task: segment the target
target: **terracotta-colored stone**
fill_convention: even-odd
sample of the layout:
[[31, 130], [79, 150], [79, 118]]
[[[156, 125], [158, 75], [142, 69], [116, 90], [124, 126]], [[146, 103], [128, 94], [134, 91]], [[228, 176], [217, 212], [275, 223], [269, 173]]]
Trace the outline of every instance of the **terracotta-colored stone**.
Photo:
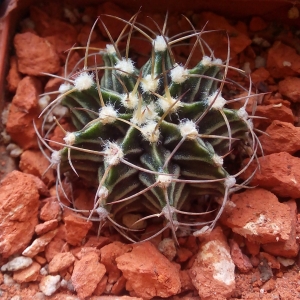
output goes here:
[[266, 130], [267, 135], [263, 135], [259, 137], [259, 139], [262, 145], [263, 149], [265, 155], [284, 151], [292, 154], [299, 150], [300, 150], [300, 128], [293, 125], [289, 123], [274, 120], [270, 126]]
[[[279, 82], [279, 92], [283, 95], [290, 99], [293, 102], [300, 102], [300, 78], [296, 77], [286, 77], [285, 79]], [[299, 74], [300, 72], [300, 65], [299, 67]]]
[[263, 30], [267, 28], [267, 24], [261, 17], [255, 16], [253, 17], [252, 17], [249, 25], [249, 29], [254, 32]]
[[[268, 155], [258, 158], [260, 168], [255, 174], [250, 184], [254, 186], [259, 186], [269, 190], [273, 193], [281, 197], [300, 198], [300, 188], [299, 184], [300, 180], [300, 158], [291, 155], [285, 152], [281, 152]], [[241, 176], [244, 180], [248, 178], [254, 171], [258, 167], [254, 161]], [[244, 164], [246, 164], [248, 160], [244, 160]]]
[[111, 294], [116, 295], [120, 295], [122, 291], [125, 291], [126, 280], [127, 281], [124, 276], [121, 276], [116, 282], [113, 286], [111, 290]]
[[281, 41], [277, 41], [268, 51], [267, 64], [267, 68], [271, 75], [276, 78], [282, 78], [288, 76], [293, 76], [300, 73], [300, 56], [295, 49], [282, 43]]
[[40, 76], [41, 72], [54, 73], [58, 72], [60, 67], [60, 63], [59, 58], [54, 48], [46, 39], [29, 32], [24, 33], [16, 34], [14, 38], [14, 45], [16, 50], [16, 54], [18, 59], [18, 68], [21, 73], [31, 75]]
[[58, 219], [61, 213], [61, 208], [58, 201], [56, 197], [50, 197], [44, 200], [45, 204], [41, 209], [40, 214], [39, 216], [41, 220], [46, 221], [57, 219]]
[[121, 255], [127, 252], [128, 248], [129, 247], [120, 242], [116, 241], [105, 246], [100, 249], [100, 253], [101, 261], [105, 266], [108, 274], [108, 282], [111, 283], [115, 283], [121, 275], [121, 271], [117, 267], [115, 259]]
[[234, 203], [235, 207], [226, 207], [221, 218], [221, 221], [235, 232], [249, 240], [252, 241], [265, 244], [266, 243], [281, 241], [287, 241], [290, 237], [291, 229], [290, 210], [288, 206], [279, 202], [276, 196], [270, 192], [261, 188], [253, 188], [255, 189], [250, 189], [238, 194], [234, 194], [230, 199]]
[[164, 256], [157, 250], [154, 245], [149, 242], [145, 242], [143, 243], [132, 246], [132, 251], [124, 254], [116, 258], [117, 266], [123, 273], [123, 275], [127, 280], [128, 284], [126, 287], [130, 286], [134, 294], [145, 299], [150, 299], [157, 296], [160, 297], [169, 297], [176, 294], [180, 291], [181, 287], [179, 272], [175, 266]]
[[90, 236], [87, 241], [84, 245], [84, 247], [93, 247], [99, 249], [108, 244], [111, 242], [109, 237], [99, 236]]
[[244, 254], [242, 252], [239, 246], [236, 242], [235, 240], [231, 239], [229, 240], [230, 250], [231, 257], [234, 263], [239, 270], [240, 272], [245, 273], [249, 272], [253, 267], [251, 263], [249, 258]]
[[55, 220], [50, 220], [43, 223], [38, 224], [35, 228], [35, 232], [37, 235], [41, 235], [46, 233], [57, 228], [58, 224], [58, 221], [54, 219]]
[[33, 262], [30, 266], [24, 269], [17, 271], [14, 272], [13, 277], [13, 278], [16, 282], [21, 283], [35, 281], [37, 280], [39, 276], [39, 272], [41, 268], [41, 266], [39, 263], [35, 262]]
[[38, 190], [38, 191], [40, 195], [41, 196], [45, 197], [49, 197], [50, 195], [50, 193], [47, 187], [43, 181], [38, 177], [30, 174], [28, 174], [29, 177], [30, 175], [35, 182]]
[[22, 254], [27, 257], [33, 257], [40, 252], [42, 252], [45, 248], [45, 247], [53, 238], [56, 235], [57, 231], [58, 230], [53, 230], [41, 236], [33, 241], [32, 244], [23, 251]]
[[257, 83], [265, 81], [269, 78], [270, 74], [268, 70], [267, 70], [263, 67], [256, 69], [255, 71], [251, 73], [251, 78], [253, 83]]
[[283, 204], [290, 206], [289, 207], [290, 209], [290, 218], [292, 225], [291, 234], [290, 232], [290, 237], [287, 241], [283, 242], [278, 242], [266, 244], [262, 246], [264, 250], [270, 254], [277, 256], [288, 257], [286, 258], [296, 257], [299, 251], [299, 245], [296, 238], [297, 236], [296, 232], [297, 216], [297, 206], [295, 200], [291, 200]]
[[13, 55], [10, 59], [10, 68], [8, 74], [6, 78], [7, 82], [7, 87], [9, 91], [15, 93], [20, 82], [22, 78], [21, 75], [18, 70], [17, 63], [17, 58], [14, 56]]
[[94, 290], [93, 295], [98, 296], [102, 295], [105, 292], [107, 284], [108, 278], [108, 276], [104, 275], [100, 281], [97, 285], [96, 289]]
[[206, 235], [200, 245], [199, 251], [191, 269], [190, 270], [190, 274], [193, 284], [198, 291], [199, 295], [203, 300], [224, 299], [232, 294], [235, 287], [235, 279], [234, 270], [235, 266], [230, 255], [230, 250], [225, 237], [220, 227], [216, 227], [207, 237]]
[[29, 176], [18, 171], [13, 171], [2, 180], [0, 184], [0, 252], [3, 258], [7, 258], [12, 255], [22, 252], [26, 248], [34, 233], [34, 229], [38, 222], [38, 216], [39, 196], [35, 181]]
[[247, 239], [245, 239], [245, 244], [248, 251], [251, 255], [255, 256], [259, 254], [260, 250], [260, 244], [256, 242], [252, 241], [250, 241]]
[[55, 180], [52, 169], [48, 170], [44, 175], [45, 169], [46, 171], [49, 165], [49, 162], [42, 152], [38, 151], [31, 150], [27, 150], [22, 153], [20, 161], [19, 166], [22, 171], [22, 172], [34, 175], [41, 178], [48, 186], [52, 185], [55, 181]]
[[[197, 28], [203, 28], [205, 24], [205, 30], [215, 30], [215, 32], [205, 34], [205, 42], [209, 45], [211, 49], [214, 49], [214, 54], [217, 58], [226, 59], [227, 55], [227, 48], [228, 42], [230, 45], [230, 56], [233, 57], [237, 54], [243, 51], [247, 46], [251, 44], [251, 41], [248, 36], [238, 31], [234, 26], [230, 25], [228, 21], [223, 17], [215, 14], [211, 12], [204, 12], [200, 14], [198, 23], [197, 24]], [[229, 37], [229, 42], [227, 36], [226, 31]], [[200, 61], [202, 56], [201, 56]]]
[[[91, 28], [90, 25], [84, 25], [81, 29], [77, 37], [77, 39], [78, 43], [82, 46], [86, 46], [91, 32]], [[98, 36], [96, 31], [94, 30], [91, 35], [90, 42], [94, 42], [95, 40], [99, 39], [99, 36]]]
[[193, 253], [187, 248], [183, 247], [179, 247], [181, 248], [178, 248], [177, 252], [177, 256], [176, 261], [180, 263], [187, 261], [188, 259], [192, 257]]
[[74, 213], [69, 213], [66, 217], [62, 218], [64, 219], [66, 234], [66, 241], [70, 244], [74, 246], [79, 245], [85, 237], [86, 237], [87, 233], [92, 226], [92, 222], [88, 221], [87, 221], [79, 216], [78, 214]]
[[48, 262], [49, 262], [53, 259], [56, 254], [69, 251], [69, 249], [68, 245], [64, 239], [58, 237], [54, 237], [46, 247], [45, 250], [45, 256]]
[[49, 273], [52, 274], [57, 273], [68, 268], [70, 266], [75, 262], [75, 258], [72, 253], [68, 252], [63, 252], [65, 253], [60, 253], [56, 254], [50, 262], [49, 265]]
[[9, 109], [8, 117], [6, 125], [6, 129], [7, 133], [11, 136], [12, 140], [16, 142], [22, 149], [37, 148], [38, 146], [36, 136], [32, 121], [35, 120], [36, 126], [39, 130], [42, 120], [37, 118], [39, 113], [39, 110], [37, 105], [38, 101], [39, 94], [42, 92], [41, 83], [38, 79], [30, 76], [26, 76], [26, 77], [22, 79], [18, 85], [16, 92]]
[[264, 252], [260, 252], [260, 259], [261, 259], [265, 258], [268, 262], [268, 265], [273, 269], [280, 269], [280, 265], [279, 260], [278, 262], [274, 256]]
[[85, 255], [78, 261], [75, 262], [74, 268], [71, 279], [78, 296], [81, 298], [85, 298], [92, 295], [98, 284], [106, 273], [106, 269], [104, 265], [99, 262], [99, 257], [97, 253], [93, 252], [90, 252]]
[[181, 292], [185, 292], [190, 290], [195, 291], [195, 288], [192, 282], [189, 272], [189, 270], [180, 270], [179, 275], [180, 275], [181, 287]]

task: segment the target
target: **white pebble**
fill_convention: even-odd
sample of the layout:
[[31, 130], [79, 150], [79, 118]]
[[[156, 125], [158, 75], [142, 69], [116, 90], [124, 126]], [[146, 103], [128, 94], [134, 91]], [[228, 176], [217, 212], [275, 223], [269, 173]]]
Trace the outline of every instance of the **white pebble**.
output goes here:
[[2, 266], [1, 269], [2, 272], [9, 271], [15, 271], [23, 269], [31, 265], [33, 261], [32, 260], [31, 258], [22, 256], [18, 256], [20, 257], [16, 257], [7, 263]]
[[54, 275], [56, 276], [48, 275], [43, 278], [42, 279], [39, 285], [39, 287], [40, 291], [44, 293], [46, 296], [50, 296], [55, 293], [55, 292], [60, 286], [60, 275]]

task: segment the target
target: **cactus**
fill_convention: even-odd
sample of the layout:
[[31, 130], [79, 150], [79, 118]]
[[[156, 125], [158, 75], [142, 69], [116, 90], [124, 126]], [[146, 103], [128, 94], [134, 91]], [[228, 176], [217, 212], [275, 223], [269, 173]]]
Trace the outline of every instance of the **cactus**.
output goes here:
[[[192, 30], [178, 38], [168, 38], [165, 34], [165, 26], [156, 36], [150, 37], [145, 28], [136, 23], [136, 15], [129, 21], [122, 20], [125, 27], [117, 41], [113, 41], [98, 53], [102, 58], [105, 66], [88, 66], [89, 42], [87, 43], [83, 69], [66, 76], [58, 92], [58, 96], [42, 113], [46, 119], [54, 108], [61, 104], [69, 109], [72, 122], [77, 130], [73, 132], [65, 132], [64, 142], [61, 150], [55, 151], [47, 143], [47, 133], [38, 134], [42, 142], [51, 152], [50, 163], [57, 171], [57, 185], [61, 185], [62, 177], [66, 177], [73, 181], [79, 180], [95, 191], [94, 208], [90, 211], [81, 211], [88, 220], [98, 221], [102, 224], [108, 222], [119, 232], [133, 242], [137, 240], [148, 222], [161, 222], [161, 229], [154, 236], [169, 228], [175, 240], [177, 232], [201, 232], [212, 229], [218, 220], [231, 193], [245, 186], [251, 178], [245, 182], [237, 183], [238, 176], [247, 166], [236, 174], [230, 174], [230, 169], [237, 170], [240, 166], [233, 158], [250, 156], [249, 165], [256, 156], [256, 152], [259, 142], [252, 127], [251, 117], [246, 112], [245, 107], [250, 96], [249, 92], [243, 107], [238, 110], [228, 108], [228, 103], [242, 99], [225, 100], [222, 96], [222, 91], [227, 80], [228, 60], [224, 63], [214, 57], [212, 50], [210, 56], [203, 55], [202, 60], [192, 68], [188, 67], [194, 48], [199, 46], [203, 49], [202, 31]], [[148, 61], [138, 70], [129, 56], [130, 40], [135, 31], [147, 38], [153, 47]], [[197, 40], [185, 65], [177, 63], [172, 52], [173, 46], [192, 37]], [[117, 44], [128, 29], [126, 52], [123, 58]], [[199, 203], [205, 203], [207, 211], [197, 210]]]

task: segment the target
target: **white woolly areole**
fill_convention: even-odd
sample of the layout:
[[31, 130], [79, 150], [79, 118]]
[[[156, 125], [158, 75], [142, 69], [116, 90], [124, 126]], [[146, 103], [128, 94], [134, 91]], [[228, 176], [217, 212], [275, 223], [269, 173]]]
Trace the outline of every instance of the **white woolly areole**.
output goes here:
[[248, 114], [245, 108], [243, 107], [241, 107], [237, 112], [238, 115], [241, 119], [246, 120], [248, 119]]
[[89, 74], [85, 72], [83, 72], [75, 79], [74, 84], [75, 88], [79, 91], [81, 91], [89, 89], [93, 86], [94, 83], [93, 74]]
[[117, 112], [114, 108], [113, 106], [108, 104], [108, 105], [101, 108], [100, 107], [99, 114], [99, 118], [102, 124], [106, 124], [115, 122], [115, 121], [117, 117]]
[[233, 176], [229, 176], [225, 179], [224, 184], [226, 188], [230, 188], [234, 186], [236, 184], [236, 180]]
[[[226, 103], [226, 101], [221, 95], [221, 93], [218, 93], [218, 90], [213, 93], [213, 94], [209, 96], [207, 100], [208, 100], [208, 104], [211, 105], [211, 103], [213, 103], [212, 108], [217, 109], [222, 109]], [[218, 97], [217, 95], [218, 94]]]
[[166, 188], [171, 184], [172, 180], [172, 176], [168, 175], [165, 175], [161, 174], [163, 175], [158, 175], [157, 179], [158, 185], [158, 186], [162, 188]]
[[214, 154], [212, 158], [212, 159], [216, 166], [220, 167], [223, 166], [223, 158], [219, 156], [216, 154]]
[[155, 130], [155, 128], [157, 124], [156, 122], [150, 122], [146, 124], [141, 128], [141, 130], [142, 134], [146, 140], [152, 143], [156, 143], [157, 142], [159, 138], [159, 134], [160, 134], [158, 129]]
[[156, 119], [158, 114], [157, 115], [155, 104], [152, 102], [145, 106], [142, 106], [140, 111], [137, 109], [134, 111], [133, 116], [131, 119], [131, 122], [135, 124], [141, 125], [142, 124]]
[[53, 151], [51, 155], [51, 162], [54, 166], [58, 165], [61, 161], [61, 155], [60, 151]]
[[203, 56], [202, 61], [201, 59], [201, 64], [205, 66], [210, 66], [212, 62], [212, 58], [208, 56]]
[[75, 142], [76, 137], [74, 133], [70, 132], [67, 132], [65, 137], [62, 139], [66, 142], [67, 146], [68, 144], [69, 146], [74, 144]]
[[64, 83], [62, 84], [61, 84], [58, 90], [61, 94], [63, 94], [70, 90], [72, 87], [72, 85], [68, 83]]
[[116, 53], [115, 48], [112, 44], [107, 44], [106, 47], [107, 53], [112, 54]]
[[182, 137], [186, 138], [190, 140], [192, 140], [196, 139], [198, 135], [198, 131], [197, 130], [196, 125], [193, 121], [189, 120], [183, 120], [179, 125], [179, 129], [182, 136]]
[[183, 83], [187, 78], [188, 72], [189, 71], [182, 66], [178, 65], [176, 67], [172, 69], [170, 73], [172, 81], [178, 84]]
[[155, 92], [157, 89], [159, 85], [159, 79], [154, 78], [149, 74], [142, 78], [141, 83], [141, 87], [143, 91], [144, 92], [146, 93], [151, 92]]
[[109, 192], [107, 188], [105, 186], [101, 186], [101, 187], [98, 192], [97, 195], [101, 200], [106, 199], [108, 196], [108, 192]]
[[124, 76], [128, 76], [129, 74], [133, 74], [134, 72], [134, 67], [133, 63], [131, 59], [122, 58], [117, 64], [116, 62], [115, 68], [120, 69], [116, 71], [118, 72], [117, 73]]
[[223, 63], [221, 59], [215, 59], [211, 62], [215, 65], [222, 65]]
[[99, 207], [95, 210], [99, 216], [99, 221], [103, 221], [107, 219], [106, 218], [109, 216], [109, 212], [106, 209], [102, 207]]
[[166, 36], [165, 38], [162, 36], [155, 36], [157, 37], [153, 40], [154, 50], [157, 51], [161, 52], [166, 50], [167, 49]]
[[160, 98], [158, 99], [158, 103], [161, 108], [164, 112], [170, 109], [171, 105], [172, 107], [170, 111], [171, 113], [176, 112], [178, 108], [182, 106], [182, 103], [176, 99], [171, 97], [172, 98]]
[[115, 143], [108, 142], [108, 143], [104, 152], [104, 158], [105, 162], [109, 165], [117, 165], [120, 161], [120, 159], [124, 157], [124, 154], [120, 146], [119, 146]]
[[139, 99], [137, 94], [133, 94], [131, 91], [128, 95], [126, 94], [122, 95], [122, 100], [121, 100], [124, 107], [131, 109], [135, 109], [137, 107]]

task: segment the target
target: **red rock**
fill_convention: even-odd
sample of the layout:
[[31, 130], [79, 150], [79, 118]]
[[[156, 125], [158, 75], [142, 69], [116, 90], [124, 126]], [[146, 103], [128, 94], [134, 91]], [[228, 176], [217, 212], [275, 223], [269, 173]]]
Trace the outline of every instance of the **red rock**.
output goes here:
[[117, 266], [123, 273], [123, 275], [127, 280], [126, 288], [130, 287], [136, 296], [146, 299], [150, 299], [154, 297], [169, 297], [177, 294], [181, 288], [179, 273], [178, 269], [164, 256], [158, 251], [152, 243], [148, 242], [143, 243], [132, 246], [132, 251], [124, 254], [116, 258]]
[[57, 253], [50, 262], [49, 265], [49, 273], [52, 274], [57, 273], [68, 268], [69, 267], [75, 262], [75, 258], [72, 253], [68, 252], [63, 252], [65, 253]]
[[251, 255], [255, 256], [259, 254], [260, 250], [260, 244], [256, 242], [247, 240], [246, 238], [245, 240], [245, 244], [248, 251]]
[[262, 145], [263, 149], [265, 155], [279, 152], [284, 151], [288, 153], [292, 154], [299, 150], [300, 150], [300, 128], [293, 125], [289, 123], [274, 120], [271, 125], [267, 128], [266, 133], [269, 135], [263, 135], [259, 137], [259, 139]]
[[[290, 99], [293, 102], [300, 102], [300, 78], [296, 77], [288, 77], [283, 80], [279, 82], [279, 92], [283, 95]], [[299, 74], [300, 72], [300, 65], [299, 67]]]
[[50, 193], [47, 187], [43, 181], [38, 177], [30, 174], [28, 174], [29, 177], [30, 175], [35, 182], [38, 190], [38, 191], [40, 195], [40, 196], [49, 197]]
[[[89, 36], [91, 31], [91, 26], [89, 25], [84, 25], [81, 29], [77, 37], [77, 39], [78, 43], [82, 46], [86, 46], [88, 41]], [[91, 35], [90, 43], [95, 41], [99, 38], [96, 31], [94, 30]]]
[[46, 245], [51, 241], [56, 234], [57, 232], [57, 230], [53, 230], [41, 236], [33, 241], [32, 244], [23, 251], [22, 254], [23, 255], [27, 257], [33, 257], [44, 250]]
[[64, 239], [58, 237], [54, 237], [46, 247], [45, 250], [45, 256], [48, 262], [49, 262], [53, 259], [56, 254], [69, 251], [69, 249], [68, 245]]
[[292, 47], [286, 45], [279, 41], [278, 41], [268, 50], [267, 64], [267, 68], [273, 77], [278, 78], [283, 78], [287, 76], [293, 76], [300, 73], [300, 55], [298, 55], [296, 49]]
[[189, 270], [180, 270], [179, 275], [180, 275], [181, 287], [181, 292], [192, 291], [190, 290], [194, 291], [195, 289], [195, 288], [192, 282], [191, 278], [189, 274]]
[[273, 269], [278, 269], [278, 270], [280, 269], [280, 265], [279, 260], [278, 262], [274, 256], [264, 252], [260, 252], [260, 259], [261, 259], [265, 258], [267, 261], [269, 266]]
[[35, 233], [38, 235], [42, 235], [50, 231], [56, 229], [58, 225], [58, 221], [56, 220], [50, 220], [43, 223], [38, 224], [35, 228]]
[[290, 219], [292, 223], [292, 227], [290, 237], [286, 242], [278, 242], [266, 244], [262, 246], [265, 252], [276, 256], [280, 256], [290, 258], [295, 257], [298, 255], [299, 249], [299, 245], [297, 242], [296, 223], [297, 225], [297, 206], [295, 200], [291, 200], [283, 204], [290, 206], [289, 207], [290, 209]]
[[120, 295], [123, 290], [125, 290], [126, 281], [127, 281], [124, 276], [121, 276], [116, 282], [113, 286], [110, 293], [114, 295]]
[[[253, 186], [259, 186], [263, 188], [267, 189], [278, 196], [283, 197], [300, 198], [300, 188], [299, 184], [300, 180], [300, 158], [293, 156], [285, 152], [281, 152], [268, 155], [258, 158], [258, 161], [260, 165], [260, 169], [255, 174], [250, 184]], [[254, 161], [247, 169], [242, 175], [241, 173], [241, 178], [245, 180], [252, 174], [257, 167], [256, 163]], [[244, 164], [246, 164], [248, 160], [244, 160]]]
[[230, 250], [225, 237], [220, 227], [216, 227], [209, 235], [204, 238], [200, 245], [199, 251], [193, 264], [190, 270], [190, 274], [193, 284], [198, 291], [200, 298], [204, 300], [223, 299], [231, 295], [235, 287], [235, 279], [234, 270], [235, 266], [230, 255]]
[[46, 39], [29, 32], [24, 33], [16, 34], [14, 38], [14, 44], [18, 61], [18, 68], [21, 73], [30, 75], [39, 76], [41, 72], [54, 73], [58, 72], [60, 67], [60, 63], [59, 58], [54, 48]]
[[90, 236], [87, 241], [84, 245], [84, 247], [93, 247], [99, 249], [108, 244], [111, 242], [109, 238], [110, 237], [98, 236]]
[[116, 299], [116, 296], [102, 296], [100, 297], [97, 296], [89, 298], [89, 300], [117, 300], [115, 299], [120, 300], [143, 300], [143, 299], [139, 297], [123, 296], [118, 296]]
[[[205, 24], [205, 30], [216, 30], [215, 32], [207, 33], [205, 35], [205, 41], [210, 47], [214, 52], [214, 54], [217, 58], [226, 59], [227, 55], [227, 49], [228, 41], [227, 36], [225, 33], [226, 31], [229, 37], [230, 51], [230, 56], [233, 57], [237, 54], [241, 52], [248, 46], [252, 43], [248, 36], [238, 31], [234, 26], [230, 25], [228, 21], [223, 17], [210, 12], [204, 12], [199, 15], [199, 20], [196, 26], [198, 28], [203, 28]], [[202, 58], [202, 54], [200, 54], [200, 61]], [[197, 56], [196, 52], [194, 56]], [[197, 58], [199, 60], [199, 54]], [[191, 47], [194, 45], [192, 43]]]
[[34, 129], [32, 120], [35, 120], [36, 125], [39, 130], [42, 120], [37, 118], [39, 113], [38, 102], [39, 94], [42, 92], [41, 83], [38, 79], [28, 76], [21, 80], [19, 84], [15, 95], [10, 106], [8, 116], [6, 127], [6, 131], [19, 146], [24, 149], [34, 148], [38, 148], [36, 133]]
[[13, 277], [13, 278], [16, 282], [21, 283], [35, 281], [38, 279], [40, 273], [41, 266], [39, 263], [35, 262], [33, 262], [30, 266], [24, 269], [17, 271], [14, 272]]
[[221, 218], [222, 223], [231, 228], [233, 232], [243, 236], [250, 241], [258, 242], [262, 244], [279, 241], [287, 241], [290, 237], [291, 230], [290, 209], [285, 205], [279, 202], [276, 196], [270, 192], [261, 188], [253, 188], [255, 189], [250, 189], [238, 194], [234, 194], [231, 198], [231, 201], [235, 204], [235, 208], [226, 208]]
[[255, 16], [253, 17], [252, 17], [249, 25], [249, 29], [254, 32], [263, 30], [267, 28], [267, 24], [261, 17]]
[[[273, 120], [277, 120], [294, 124], [294, 115], [291, 109], [281, 104], [277, 105], [272, 104], [268, 105], [259, 105], [256, 110], [255, 115], [267, 118], [268, 119], [256, 119], [254, 120], [254, 124], [256, 128], [260, 128], [263, 130], [271, 124]], [[247, 110], [249, 114], [250, 113], [252, 112]]]
[[6, 78], [7, 82], [7, 87], [10, 92], [15, 93], [20, 82], [22, 78], [22, 77], [18, 70], [17, 65], [17, 59], [15, 56], [11, 56], [10, 61], [10, 68], [8, 74]]
[[253, 83], [257, 83], [265, 81], [269, 78], [270, 74], [268, 70], [267, 70], [263, 67], [256, 69], [255, 71], [250, 74]]
[[74, 287], [76, 291], [79, 298], [85, 298], [91, 296], [94, 291], [99, 283], [106, 272], [105, 266], [99, 262], [99, 256], [94, 252], [90, 252], [85, 255], [78, 261], [75, 262], [74, 268], [71, 279]]
[[249, 258], [244, 254], [242, 252], [238, 244], [232, 239], [230, 240], [229, 241], [230, 247], [230, 251], [231, 257], [234, 263], [239, 270], [240, 272], [245, 273], [249, 272], [253, 267], [251, 263]]
[[127, 246], [120, 242], [116, 241], [114, 242], [109, 244], [101, 248], [100, 251], [101, 262], [105, 265], [108, 275], [108, 282], [110, 283], [114, 283], [118, 280], [121, 275], [121, 271], [118, 268], [116, 264], [116, 260], [115, 259], [121, 255], [122, 255], [127, 252], [129, 246]]
[[0, 252], [3, 258], [7, 258], [12, 255], [20, 253], [26, 248], [33, 236], [35, 227], [38, 222], [38, 218], [39, 196], [36, 184], [32, 177], [18, 171], [12, 171], [0, 182]]
[[[103, 15], [107, 14], [108, 15], [112, 15], [123, 19], [127, 21], [131, 18], [131, 14], [130, 14], [125, 10], [121, 8], [115, 4], [107, 1], [102, 4], [98, 6], [97, 13], [98, 11], [98, 15], [102, 15], [101, 18], [102, 19], [110, 34], [113, 39], [116, 40], [124, 27], [127, 24], [122, 22], [115, 19], [115, 18], [103, 16]], [[104, 37], [108, 37], [108, 35], [101, 23], [102, 22], [98, 22], [98, 25], [102, 34]]]
[[97, 285], [96, 289], [94, 290], [93, 295], [98, 296], [102, 295], [106, 290], [106, 289], [108, 278], [105, 274]]
[[86, 236], [89, 230], [92, 226], [92, 222], [86, 220], [82, 218], [77, 214], [72, 212], [67, 215], [67, 216], [62, 219], [64, 219], [66, 234], [66, 241], [70, 244], [74, 246], [81, 244], [82, 241]]
[[49, 162], [46, 157], [45, 157], [41, 151], [27, 150], [21, 154], [21, 157], [19, 165], [19, 166], [22, 172], [34, 175], [41, 178], [48, 186], [52, 186], [55, 181], [55, 179], [53, 173], [53, 169], [48, 170], [44, 175], [45, 169], [46, 171], [49, 166]]
[[39, 216], [41, 220], [46, 221], [57, 219], [60, 217], [61, 212], [61, 208], [58, 201], [56, 197], [50, 197], [44, 200], [45, 204], [41, 209], [40, 214]]
[[193, 253], [187, 248], [183, 247], [181, 247], [177, 249], [177, 256], [176, 261], [180, 263], [187, 261], [188, 259], [192, 257]]

